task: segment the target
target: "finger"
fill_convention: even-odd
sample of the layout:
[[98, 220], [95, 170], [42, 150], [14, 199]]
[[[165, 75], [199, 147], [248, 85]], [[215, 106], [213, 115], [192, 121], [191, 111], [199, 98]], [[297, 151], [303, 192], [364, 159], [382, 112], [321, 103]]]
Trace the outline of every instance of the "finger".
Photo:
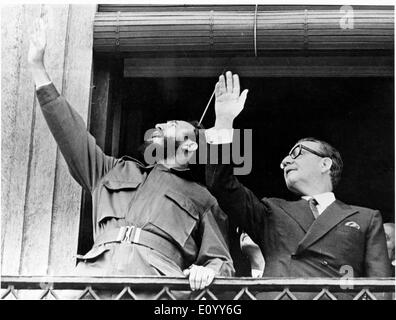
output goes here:
[[30, 32], [31, 30], [31, 34], [33, 34], [35, 30], [36, 20], [33, 20], [33, 22], [29, 29]]
[[234, 74], [233, 77], [233, 94], [236, 94], [234, 95], [239, 96], [240, 92], [240, 87], [239, 78], [238, 74]]
[[194, 285], [194, 290], [198, 290], [200, 286], [201, 278], [200, 271], [200, 267], [197, 266], [195, 269], [195, 275], [193, 279]]
[[197, 289], [201, 289], [203, 288], [206, 281], [206, 272], [205, 268], [200, 267], [198, 271], [197, 270], [196, 285]]
[[42, 19], [40, 18], [38, 18], [36, 22], [36, 31], [38, 35], [41, 31], [42, 21]]
[[34, 30], [34, 25], [33, 27], [30, 34], [30, 45], [35, 45], [37, 42], [37, 34], [35, 28]]
[[215, 276], [215, 272], [210, 272], [209, 275], [207, 282], [207, 286], [209, 286], [213, 281]]
[[37, 34], [38, 25], [38, 22], [36, 18], [33, 22], [32, 29], [32, 33], [30, 34], [35, 35]]
[[249, 89], [245, 89], [242, 93], [239, 98], [239, 102], [240, 102], [243, 107], [247, 98], [248, 90]]
[[189, 280], [191, 290], [194, 291], [196, 290], [195, 281], [196, 275], [196, 271], [197, 271], [195, 266], [194, 266], [190, 269], [190, 273]]
[[210, 271], [209, 273], [206, 269], [202, 276], [202, 279], [200, 287], [201, 290], [208, 286], [209, 284]]
[[233, 89], [233, 84], [232, 73], [229, 71], [227, 71], [226, 74], [226, 86], [227, 92], [228, 92], [232, 93]]
[[35, 33], [34, 33], [36, 44], [40, 38], [41, 33], [40, 24], [40, 19], [37, 19], [35, 22]]
[[43, 30], [44, 26], [44, 22], [42, 18], [40, 18], [39, 21], [39, 26], [40, 30]]
[[189, 277], [190, 290], [191, 289], [192, 291], [196, 290], [194, 288], [193, 277], [193, 273], [190, 272]]
[[185, 269], [184, 271], [183, 269], [183, 273], [185, 276], [189, 276], [190, 272], [190, 269]]
[[43, 19], [45, 18], [40, 18], [39, 20], [40, 30], [43, 32], [45, 32], [46, 28], [47, 25], [45, 20]]
[[195, 290], [201, 289], [200, 288], [200, 287], [202, 279], [202, 268], [200, 267], [196, 267], [196, 272], [194, 280], [195, 284]]
[[219, 85], [220, 93], [225, 93], [226, 91], [226, 87], [224, 75], [220, 75], [219, 78]]
[[218, 81], [215, 86], [215, 96], [216, 98], [220, 96], [220, 85]]
[[29, 25], [28, 31], [30, 36], [32, 36], [34, 33], [35, 28], [34, 27], [34, 21], [33, 23], [30, 27]]

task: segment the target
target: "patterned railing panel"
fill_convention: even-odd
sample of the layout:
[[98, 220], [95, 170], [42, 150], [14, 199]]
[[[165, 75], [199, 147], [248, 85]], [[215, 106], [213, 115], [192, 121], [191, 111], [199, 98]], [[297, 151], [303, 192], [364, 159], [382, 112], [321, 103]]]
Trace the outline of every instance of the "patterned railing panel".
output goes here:
[[1, 299], [112, 299], [116, 300], [125, 299], [137, 300], [142, 299], [165, 300], [191, 299], [196, 300], [255, 300], [259, 299], [292, 300], [304, 299], [323, 300], [351, 299], [360, 300], [395, 299], [395, 278], [364, 278], [346, 279], [322, 278], [216, 278], [211, 286], [203, 290], [191, 292], [188, 280], [184, 278], [172, 277], [72, 277], [7, 276], [2, 276], [1, 283]]

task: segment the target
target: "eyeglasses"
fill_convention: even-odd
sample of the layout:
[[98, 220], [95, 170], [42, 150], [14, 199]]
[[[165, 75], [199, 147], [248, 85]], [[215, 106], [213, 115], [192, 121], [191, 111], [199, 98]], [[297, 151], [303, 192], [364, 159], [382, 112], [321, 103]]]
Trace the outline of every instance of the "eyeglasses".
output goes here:
[[[288, 155], [293, 159], [295, 159], [301, 155], [303, 149], [311, 153], [323, 158], [329, 156], [322, 153], [316, 151], [300, 143], [301, 144], [298, 144], [290, 151]], [[283, 161], [280, 166], [282, 170], [286, 167], [286, 165]]]

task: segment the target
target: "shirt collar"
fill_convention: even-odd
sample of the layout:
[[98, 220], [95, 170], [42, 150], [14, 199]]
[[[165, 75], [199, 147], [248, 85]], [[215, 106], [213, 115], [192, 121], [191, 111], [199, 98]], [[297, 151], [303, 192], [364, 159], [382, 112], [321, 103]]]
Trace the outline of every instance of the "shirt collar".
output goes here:
[[327, 207], [336, 200], [335, 196], [333, 192], [326, 192], [324, 193], [311, 196], [303, 196], [302, 198], [306, 200], [308, 200], [312, 198], [316, 198], [315, 199], [321, 207]]
[[190, 171], [190, 168], [188, 167], [180, 168], [174, 167], [170, 167], [170, 168], [162, 164], [158, 163], [154, 166], [156, 166], [160, 169], [164, 171], [179, 172], [183, 172]]
[[164, 164], [160, 164], [156, 163], [154, 167], [161, 171], [168, 172], [169, 172], [181, 178], [188, 180], [195, 181], [197, 182], [197, 178], [194, 175], [192, 171], [189, 167], [181, 168], [169, 168], [163, 165]]
[[156, 164], [147, 165], [142, 163], [142, 162], [135, 158], [128, 156], [125, 155], [120, 158], [121, 159], [125, 161], [131, 161], [135, 162], [138, 166], [144, 170], [151, 170], [155, 165]]

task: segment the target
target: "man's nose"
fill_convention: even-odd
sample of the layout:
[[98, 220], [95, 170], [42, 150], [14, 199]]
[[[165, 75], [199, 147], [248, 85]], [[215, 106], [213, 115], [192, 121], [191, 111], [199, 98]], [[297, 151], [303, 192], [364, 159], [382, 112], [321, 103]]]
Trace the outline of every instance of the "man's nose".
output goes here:
[[282, 161], [280, 165], [280, 168], [283, 170], [287, 165], [291, 164], [293, 160], [290, 156], [291, 155], [289, 155], [285, 157]]
[[155, 125], [155, 129], [163, 130], [165, 126], [165, 124], [164, 123], [160, 123]]

